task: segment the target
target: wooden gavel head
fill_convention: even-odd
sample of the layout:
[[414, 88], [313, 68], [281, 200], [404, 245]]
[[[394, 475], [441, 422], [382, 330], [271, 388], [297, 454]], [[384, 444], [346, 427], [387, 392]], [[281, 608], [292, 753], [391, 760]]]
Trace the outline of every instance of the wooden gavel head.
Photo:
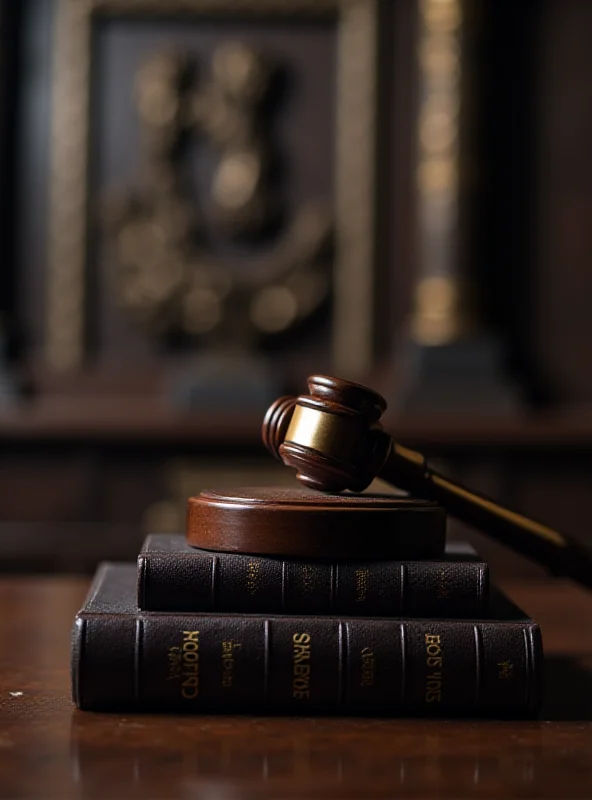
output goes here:
[[377, 393], [361, 385], [328, 376], [314, 375], [308, 379], [309, 394], [296, 397], [281, 397], [267, 410], [262, 427], [262, 439], [268, 450], [287, 465], [296, 468], [298, 480], [308, 487], [325, 492], [340, 492], [346, 489], [358, 492], [366, 488], [377, 475], [389, 454], [392, 441], [378, 423], [386, 407], [386, 401]]
[[557, 575], [567, 575], [592, 589], [592, 549], [577, 542], [540, 523], [503, 506], [493, 500], [471, 490], [431, 469], [422, 454], [397, 443], [381, 427], [380, 418], [386, 408], [386, 402], [380, 395], [362, 385], [316, 374], [308, 379], [309, 394], [296, 397], [282, 397], [269, 408], [263, 422], [262, 435], [266, 447], [287, 465], [296, 468], [298, 479], [307, 487], [325, 492], [338, 493], [347, 489], [360, 493], [377, 477], [410, 493], [439, 503], [447, 512], [543, 564]]

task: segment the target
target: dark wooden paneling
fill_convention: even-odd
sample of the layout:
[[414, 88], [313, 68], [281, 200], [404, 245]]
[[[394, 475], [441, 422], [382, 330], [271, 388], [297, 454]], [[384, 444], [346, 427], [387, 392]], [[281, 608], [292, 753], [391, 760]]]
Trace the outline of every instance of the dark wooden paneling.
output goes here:
[[21, 42], [21, 54], [18, 79], [19, 95], [18, 185], [16, 240], [18, 277], [17, 284], [17, 315], [27, 348], [23, 353], [23, 359], [27, 361], [39, 354], [43, 339], [45, 326], [46, 255], [47, 241], [47, 193], [49, 169], [49, 156], [50, 92], [52, 68], [53, 0], [24, 0], [18, 3], [22, 10], [20, 38]]
[[388, 50], [390, 57], [384, 81], [390, 90], [390, 97], [383, 99], [383, 112], [386, 129], [385, 145], [380, 158], [386, 177], [385, 200], [381, 214], [383, 225], [383, 267], [388, 279], [378, 287], [382, 297], [382, 307], [390, 317], [390, 327], [386, 326], [390, 339], [387, 351], [391, 360], [396, 347], [407, 334], [405, 324], [411, 309], [413, 283], [417, 268], [417, 237], [415, 195], [416, 121], [418, 98], [417, 30], [418, 25], [416, 0], [399, 0], [391, 4], [391, 44]]
[[536, 313], [535, 332], [537, 358], [544, 365], [558, 396], [566, 402], [589, 403], [592, 399], [592, 372], [589, 365], [592, 354], [592, 315], [589, 310], [592, 293], [592, 113], [592, 47], [592, 4], [583, 0], [554, 0], [546, 4], [539, 64], [539, 102], [537, 160], [539, 177], [536, 228], [537, 265], [536, 284], [530, 288]]
[[548, 4], [533, 0], [511, 3], [486, 0], [480, 4], [478, 51], [474, 53], [480, 72], [480, 83], [473, 88], [477, 138], [475, 143], [476, 165], [475, 211], [472, 218], [473, 232], [466, 232], [471, 240], [470, 261], [484, 321], [504, 344], [504, 360], [527, 404], [547, 402], [550, 391], [544, 380], [545, 357], [543, 353], [533, 353], [533, 284], [537, 267], [534, 244], [538, 222], [535, 215], [537, 170], [536, 150], [539, 133], [537, 122], [540, 32]]
[[34, 522], [66, 522], [93, 519], [96, 507], [99, 473], [95, 457], [92, 453], [65, 448], [45, 454], [25, 447], [18, 452], [4, 448], [0, 461], [0, 504], [2, 520]]
[[[265, 453], [259, 440], [258, 421], [224, 424], [222, 417], [214, 428], [207, 419], [187, 419], [152, 414], [143, 420], [141, 414], [99, 418], [89, 406], [87, 415], [76, 418], [65, 408], [63, 418], [20, 417], [20, 426], [0, 417], [0, 518], [11, 536], [0, 538], [0, 558], [3, 568], [89, 568], [102, 558], [112, 556], [134, 558], [142, 536], [156, 529], [183, 530], [185, 498], [209, 487], [295, 483], [293, 471], [282, 467]], [[390, 419], [389, 426], [401, 441], [425, 451], [438, 468], [470, 486], [560, 529], [592, 542], [589, 526], [589, 487], [592, 480], [592, 421], [588, 417], [577, 420], [492, 422], [462, 419], [430, 425], [420, 420]], [[482, 535], [451, 522], [450, 536], [471, 539], [492, 565], [495, 574], [541, 575], [539, 570]]]
[[16, 187], [15, 182], [16, 175], [15, 160], [17, 131], [16, 123], [18, 100], [18, 71], [19, 39], [18, 35], [21, 7], [19, 3], [12, 3], [8, 0], [0, 0], [0, 7], [0, 323], [14, 313], [15, 287], [15, 252], [14, 229], [16, 219], [15, 210]]

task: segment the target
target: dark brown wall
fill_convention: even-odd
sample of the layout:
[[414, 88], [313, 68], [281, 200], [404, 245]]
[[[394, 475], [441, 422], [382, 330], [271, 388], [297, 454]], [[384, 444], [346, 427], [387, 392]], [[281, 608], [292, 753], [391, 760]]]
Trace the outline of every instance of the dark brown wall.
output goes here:
[[[175, 411], [168, 382], [172, 351], [140, 334], [119, 312], [110, 288], [111, 255], [98, 220], [101, 196], [121, 182], [131, 182], [138, 169], [137, 122], [128, 100], [134, 66], [155, 44], [171, 38], [206, 58], [222, 29], [215, 20], [195, 29], [178, 22], [111, 22], [97, 28], [93, 104], [93, 162], [90, 209], [94, 217], [91, 312], [95, 350], [83, 369], [60, 377], [39, 365], [44, 330], [53, 2], [26, 0], [17, 16], [12, 3], [0, 3], [0, 35], [9, 46], [0, 47], [0, 309], [14, 305], [23, 343], [19, 362], [37, 390], [14, 411], [0, 411], [0, 567], [89, 568], [102, 556], [133, 557], [142, 535], [152, 527], [181, 525], [182, 496], [214, 481], [245, 482], [287, 479], [272, 467], [258, 440], [259, 409], [244, 410], [237, 398], [232, 412], [212, 414]], [[443, 417], [438, 408], [391, 418], [402, 440], [424, 448], [464, 480], [552, 523], [589, 539], [586, 521], [592, 461], [591, 315], [588, 310], [592, 255], [592, 93], [592, 5], [586, 0], [527, 0], [521, 3], [483, 1], [475, 3], [464, 57], [471, 74], [468, 122], [471, 132], [468, 208], [463, 231], [463, 258], [477, 286], [481, 315], [503, 347], [504, 365], [523, 399], [515, 414], [501, 420], [495, 413]], [[396, 399], [395, 375], [418, 270], [417, 215], [414, 192], [419, 81], [417, 67], [417, 0], [384, 1], [378, 54], [380, 114], [375, 134], [378, 145], [376, 329], [376, 367], [370, 379]], [[334, 189], [335, 35], [333, 23], [224, 21], [223, 35], [261, 42], [285, 54], [295, 78], [276, 122], [279, 147], [287, 154], [286, 192], [290, 202]], [[288, 373], [296, 389], [307, 371], [330, 368], [331, 309], [327, 305], [306, 331], [270, 349], [273, 371]], [[526, 566], [476, 537], [498, 568], [523, 572]], [[13, 209], [17, 219], [15, 248], [11, 242]], [[199, 155], [191, 168], [200, 172]]]
[[592, 53], [589, 45], [592, 26], [592, 6], [582, 0], [569, 0], [564, 3], [549, 3], [542, 27], [539, 60], [540, 92], [538, 141], [536, 149], [538, 176], [536, 247], [537, 267], [532, 294], [536, 310], [533, 327], [538, 361], [544, 364], [549, 378], [561, 399], [566, 403], [589, 404], [592, 398], [592, 377], [585, 364], [589, 359], [591, 336], [590, 300], [592, 289], [592, 158], [590, 147], [592, 132]]
[[4, 311], [10, 314], [13, 310], [14, 298], [15, 273], [13, 268], [14, 258], [14, 238], [13, 234], [15, 219], [14, 213], [16, 182], [15, 155], [16, 149], [16, 130], [14, 123], [18, 107], [17, 77], [18, 57], [18, 33], [20, 18], [20, 6], [5, 1], [0, 4], [0, 265], [0, 314]]

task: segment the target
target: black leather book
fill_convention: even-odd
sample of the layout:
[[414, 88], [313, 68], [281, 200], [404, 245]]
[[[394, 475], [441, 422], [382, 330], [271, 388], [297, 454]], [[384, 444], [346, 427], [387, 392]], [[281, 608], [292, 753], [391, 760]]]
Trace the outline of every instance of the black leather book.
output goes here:
[[99, 568], [87, 600], [74, 621], [72, 656], [72, 682], [74, 702], [82, 709], [99, 711], [118, 710], [154, 711], [284, 713], [358, 713], [370, 715], [437, 715], [532, 716], [539, 707], [541, 696], [542, 645], [539, 627], [501, 596], [495, 595], [490, 618], [479, 621], [447, 620], [200, 614], [137, 611], [136, 604], [136, 565], [106, 563]]
[[489, 588], [489, 569], [468, 543], [450, 543], [443, 559], [426, 561], [327, 561], [286, 559], [204, 551], [189, 546], [181, 535], [154, 534], [147, 538], [138, 557], [138, 606], [146, 610], [162, 611], [229, 612], [314, 615], [441, 617], [478, 617], [483, 615]]

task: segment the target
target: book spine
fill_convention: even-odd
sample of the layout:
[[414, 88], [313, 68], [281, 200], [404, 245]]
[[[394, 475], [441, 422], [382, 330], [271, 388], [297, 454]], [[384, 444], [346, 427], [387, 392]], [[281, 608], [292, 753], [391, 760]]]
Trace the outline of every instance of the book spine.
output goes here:
[[230, 554], [215, 554], [198, 551], [191, 555], [141, 554], [138, 560], [138, 605], [142, 610], [181, 612], [217, 612], [318, 615], [477, 618], [482, 616], [488, 598], [489, 574], [487, 564], [478, 561], [438, 562], [323, 562], [288, 560]]
[[429, 620], [399, 620], [233, 616], [125, 615], [83, 614], [77, 618], [74, 633], [72, 672], [74, 701], [81, 709], [208, 712], [360, 713], [379, 715], [444, 715], [530, 716], [537, 711], [540, 700], [541, 641], [539, 627], [531, 622], [480, 622]]

